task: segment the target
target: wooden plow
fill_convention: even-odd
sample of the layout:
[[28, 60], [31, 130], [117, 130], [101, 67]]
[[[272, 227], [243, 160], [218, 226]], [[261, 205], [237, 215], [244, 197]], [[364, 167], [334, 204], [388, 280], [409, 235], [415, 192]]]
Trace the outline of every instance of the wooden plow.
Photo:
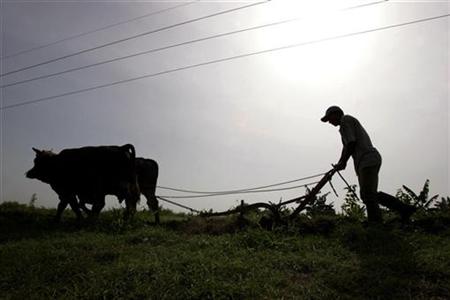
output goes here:
[[[207, 217], [224, 216], [239, 213], [242, 217], [247, 212], [257, 209], [267, 209], [271, 214], [271, 220], [265, 220], [270, 223], [270, 228], [272, 224], [281, 225], [286, 225], [291, 221], [310, 204], [315, 200], [317, 195], [324, 186], [330, 181], [337, 170], [333, 169], [324, 174], [324, 175], [318, 183], [305, 195], [285, 201], [277, 203], [267, 203], [261, 202], [249, 204], [245, 204], [243, 200], [241, 201], [241, 205], [233, 209], [221, 212], [201, 212], [199, 216]], [[293, 203], [300, 203], [289, 216], [283, 218], [280, 213], [283, 206]]]

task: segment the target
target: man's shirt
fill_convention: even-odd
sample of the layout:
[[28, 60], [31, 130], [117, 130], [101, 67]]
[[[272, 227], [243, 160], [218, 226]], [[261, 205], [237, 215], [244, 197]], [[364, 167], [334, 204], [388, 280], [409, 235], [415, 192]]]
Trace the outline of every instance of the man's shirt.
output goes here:
[[381, 157], [377, 150], [373, 146], [369, 136], [365, 130], [357, 119], [349, 115], [344, 115], [341, 119], [340, 127], [339, 131], [341, 135], [343, 145], [346, 146], [351, 142], [355, 142], [355, 149], [352, 155], [353, 160], [356, 173], [359, 174], [359, 170], [366, 167], [378, 166], [381, 165]]

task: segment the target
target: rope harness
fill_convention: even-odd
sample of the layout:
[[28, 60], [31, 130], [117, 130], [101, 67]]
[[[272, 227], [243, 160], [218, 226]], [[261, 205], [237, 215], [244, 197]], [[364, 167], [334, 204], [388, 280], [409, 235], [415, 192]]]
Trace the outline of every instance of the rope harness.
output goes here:
[[[171, 195], [167, 196], [156, 196], [158, 199], [201, 215], [206, 216], [217, 216], [226, 215], [238, 212], [242, 213], [245, 211], [255, 208], [265, 208], [271, 210], [274, 215], [278, 215], [278, 212], [281, 206], [292, 203], [301, 201], [300, 205], [295, 209], [290, 218], [294, 217], [300, 212], [309, 204], [314, 200], [318, 192], [328, 183], [329, 183], [335, 195], [339, 197], [332, 183], [332, 176], [337, 172], [340, 177], [344, 182], [352, 193], [357, 197], [356, 193], [339, 171], [333, 169], [327, 172], [283, 182], [251, 188], [221, 191], [200, 191], [160, 186], [156, 186], [161, 189], [192, 194], [196, 194], [189, 196], [186, 195], [182, 196]], [[222, 212], [210, 213], [205, 213], [191, 207], [176, 202], [169, 199], [178, 199], [197, 198], [252, 193], [270, 192], [277, 191], [287, 190], [310, 186], [311, 185], [315, 185], [313, 189], [308, 194], [276, 204], [268, 203], [256, 203], [245, 205], [242, 201], [241, 205], [236, 208]], [[305, 184], [288, 187], [268, 189], [274, 187], [319, 177], [323, 175], [322, 180]]]

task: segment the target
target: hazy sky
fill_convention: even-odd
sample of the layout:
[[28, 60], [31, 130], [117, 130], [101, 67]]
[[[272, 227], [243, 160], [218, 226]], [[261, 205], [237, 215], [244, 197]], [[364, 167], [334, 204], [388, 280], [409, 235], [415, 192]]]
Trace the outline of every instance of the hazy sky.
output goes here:
[[[58, 201], [56, 195], [47, 184], [25, 178], [24, 173], [32, 167], [34, 155], [32, 147], [55, 150], [92, 145], [108, 145], [135, 144], [138, 155], [155, 159], [160, 165], [159, 185], [199, 190], [228, 190], [264, 185], [324, 172], [340, 158], [341, 142], [337, 128], [319, 121], [328, 106], [336, 104], [361, 121], [383, 158], [379, 189], [392, 194], [404, 184], [418, 191], [428, 177], [431, 182], [431, 192], [449, 196], [449, 22], [447, 17], [427, 22], [342, 38], [190, 69], [1, 111], [1, 201], [28, 202], [34, 192], [38, 197], [37, 205], [55, 207]], [[185, 25], [3, 77], [2, 85], [71, 68], [208, 36], [302, 16], [299, 21], [192, 44], [2, 89], [1, 100], [4, 106], [222, 58], [396, 24], [449, 13], [449, 2], [417, 1], [392, 1], [343, 12], [335, 9], [370, 2], [364, 1], [273, 0], [264, 4]], [[179, 4], [173, 1], [1, 1], [1, 39], [2, 57]], [[201, 1], [189, 5], [3, 60], [1, 67], [2, 73], [169, 25], [252, 3], [248, 1]], [[242, 199], [249, 201], [276, 201], [304, 194], [304, 189], [292, 191], [186, 200], [179, 201], [198, 209], [228, 209]], [[329, 197], [339, 208], [344, 195], [342, 182], [337, 176], [334, 181], [341, 198]], [[352, 183], [357, 182], [350, 162], [343, 175]], [[108, 204], [118, 206], [117, 200], [110, 198]], [[160, 195], [175, 194], [159, 190]], [[175, 209], [170, 204], [162, 203], [164, 207]]]

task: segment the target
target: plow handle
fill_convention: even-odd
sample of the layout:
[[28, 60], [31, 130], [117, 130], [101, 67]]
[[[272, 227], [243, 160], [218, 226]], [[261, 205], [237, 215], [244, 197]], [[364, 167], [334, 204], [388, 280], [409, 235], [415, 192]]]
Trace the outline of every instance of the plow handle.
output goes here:
[[310, 192], [300, 204], [289, 217], [292, 220], [294, 218], [309, 204], [326, 184], [327, 182], [331, 180], [332, 176], [336, 173], [336, 170], [333, 168], [325, 174], [322, 178], [317, 184]]

